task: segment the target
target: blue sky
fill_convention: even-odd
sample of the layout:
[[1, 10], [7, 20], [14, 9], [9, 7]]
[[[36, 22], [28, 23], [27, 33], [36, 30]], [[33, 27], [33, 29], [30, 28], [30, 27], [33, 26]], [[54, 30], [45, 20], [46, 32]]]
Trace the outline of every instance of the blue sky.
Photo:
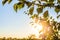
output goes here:
[[[37, 33], [36, 32], [31, 26], [29, 23], [31, 22], [31, 19], [27, 16], [29, 15], [24, 14], [23, 11], [26, 10], [26, 7], [23, 7], [25, 8], [20, 10], [16, 13], [13, 8], [13, 4], [17, 2], [17, 0], [12, 0], [14, 1], [10, 4], [8, 4], [6, 3], [3, 7], [2, 2], [1, 0], [0, 1], [0, 37], [5, 37], [3, 36], [10, 37], [23, 37], [33, 33]], [[50, 10], [49, 13], [52, 13], [49, 15], [53, 14], [51, 15], [54, 16], [54, 19], [56, 15], [52, 7], [51, 10], [49, 9], [47, 8], [43, 10], [47, 10], [47, 9]]]
[[33, 29], [31, 28], [30, 24], [29, 24], [31, 20], [30, 19], [27, 15], [22, 12], [27, 9], [26, 8], [26, 7], [23, 9], [22, 9], [16, 13], [13, 8], [13, 4], [17, 1], [16, 0], [12, 0], [14, 1], [10, 4], [7, 4], [7, 3], [3, 6], [1, 2], [3, 1], [0, 0], [0, 37], [6, 36], [6, 37], [10, 36], [8, 37], [13, 37], [11, 36], [16, 37], [21, 37], [22, 36], [23, 37], [32, 33], [33, 33]]

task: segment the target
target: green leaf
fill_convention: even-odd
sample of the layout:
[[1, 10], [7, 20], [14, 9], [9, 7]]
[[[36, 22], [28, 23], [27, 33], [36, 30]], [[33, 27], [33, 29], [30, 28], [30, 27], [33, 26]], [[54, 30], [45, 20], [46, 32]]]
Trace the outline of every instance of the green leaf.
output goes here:
[[52, 19], [52, 16], [49, 18]]
[[58, 19], [60, 16], [59, 14], [57, 17]]
[[47, 2], [46, 5], [51, 8], [54, 4], [53, 2]]
[[35, 18], [33, 14], [30, 18], [34, 19]]
[[39, 15], [35, 14], [31, 16], [32, 19], [36, 18], [34, 17], [38, 18], [38, 16]]
[[19, 10], [20, 9], [24, 7], [24, 4], [19, 2], [18, 4], [17, 2], [17, 6]]
[[8, 0], [3, 0], [2, 2], [3, 6]]
[[49, 2], [54, 2], [54, 0], [49, 0]]
[[32, 15], [34, 10], [34, 7], [31, 7], [29, 10], [29, 14]]
[[48, 11], [45, 11], [43, 15], [44, 18], [47, 18], [49, 16]]
[[42, 13], [43, 9], [42, 5], [41, 7], [38, 7], [37, 10], [38, 14]]
[[28, 6], [28, 9], [32, 4], [33, 3], [27, 2], [26, 1], [26, 5]]
[[60, 0], [58, 0], [58, 3], [60, 3]]
[[47, 2], [47, 0], [40, 0], [43, 1]]
[[34, 14], [34, 17], [38, 17], [38, 15], [36, 14]]
[[23, 8], [24, 6], [24, 4], [19, 2], [19, 3], [14, 4], [14, 6], [13, 7], [16, 12], [18, 11], [16, 10]]
[[55, 7], [55, 12], [57, 12], [57, 14], [60, 10], [60, 6], [56, 6], [58, 7]]
[[60, 30], [60, 24], [58, 27], [58, 30]]
[[19, 2], [24, 3], [27, 1], [25, 0], [18, 0]]
[[13, 0], [8, 0], [8, 3], [11, 3], [12, 1]]
[[27, 1], [25, 0], [17, 0], [20, 1]]
[[15, 3], [13, 7], [16, 12], [17, 12], [18, 7], [17, 4], [16, 5]]

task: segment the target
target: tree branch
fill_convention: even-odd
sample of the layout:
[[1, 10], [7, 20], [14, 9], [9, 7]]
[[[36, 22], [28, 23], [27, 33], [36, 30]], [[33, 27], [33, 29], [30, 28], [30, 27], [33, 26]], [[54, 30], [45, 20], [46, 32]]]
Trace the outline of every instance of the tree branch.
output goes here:
[[[43, 4], [38, 4], [34, 2], [24, 1], [24, 3], [27, 3], [28, 2], [32, 4], [41, 6], [50, 7], [58, 7], [59, 6], [60, 8], [60, 5], [55, 5], [55, 3], [49, 3], [45, 4], [41, 5]], [[40, 1], [39, 0], [39, 2], [40, 2]]]

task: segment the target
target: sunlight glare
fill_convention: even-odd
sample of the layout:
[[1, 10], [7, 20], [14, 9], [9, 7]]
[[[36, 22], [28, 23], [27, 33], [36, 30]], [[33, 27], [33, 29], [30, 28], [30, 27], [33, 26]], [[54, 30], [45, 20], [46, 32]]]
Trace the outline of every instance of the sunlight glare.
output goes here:
[[42, 26], [38, 24], [36, 24], [34, 25], [36, 30], [38, 31], [42, 30]]
[[42, 26], [36, 23], [33, 25], [36, 33], [35, 34], [38, 39], [39, 37], [39, 31], [40, 31], [44, 28]]

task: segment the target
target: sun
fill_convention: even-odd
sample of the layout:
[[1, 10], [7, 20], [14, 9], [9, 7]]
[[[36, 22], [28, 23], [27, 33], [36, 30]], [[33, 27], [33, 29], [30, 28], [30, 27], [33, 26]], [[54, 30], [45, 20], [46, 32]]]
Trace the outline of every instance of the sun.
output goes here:
[[34, 28], [38, 31], [40, 31], [44, 28], [42, 26], [38, 24], [34, 24]]
[[39, 38], [40, 33], [39, 32], [43, 30], [43, 28], [41, 24], [38, 22], [41, 20], [37, 19], [33, 19], [33, 23], [32, 27], [34, 28], [36, 37]]
[[43, 27], [40, 25], [36, 23], [35, 22], [33, 26], [36, 33], [35, 34], [38, 39], [39, 37], [39, 32], [42, 31]]
[[51, 37], [52, 34], [53, 36], [53, 30], [50, 24], [50, 23], [45, 20], [44, 19], [40, 20], [36, 18], [35, 20], [34, 18], [34, 24], [33, 22], [34, 26], [33, 24], [34, 29], [38, 32], [36, 32], [36, 37], [44, 39], [48, 36]]
[[48, 39], [49, 37], [49, 39], [53, 38], [54, 34], [54, 31], [52, 26], [49, 21], [50, 20], [47, 20], [43, 18], [41, 20], [38, 18], [34, 18], [32, 23], [33, 23], [32, 27], [34, 28], [36, 33], [35, 34], [38, 39], [43, 39], [41, 40]]

